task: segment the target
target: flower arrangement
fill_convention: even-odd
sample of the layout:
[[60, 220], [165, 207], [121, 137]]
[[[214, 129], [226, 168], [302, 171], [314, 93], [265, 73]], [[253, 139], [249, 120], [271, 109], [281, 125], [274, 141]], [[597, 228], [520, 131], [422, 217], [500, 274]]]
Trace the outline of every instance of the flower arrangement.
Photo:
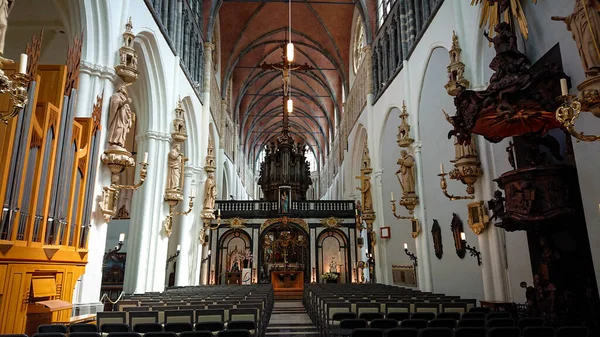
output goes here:
[[337, 280], [338, 276], [337, 274], [329, 272], [327, 272], [321, 275], [321, 277], [322, 279], [327, 281], [330, 280]]

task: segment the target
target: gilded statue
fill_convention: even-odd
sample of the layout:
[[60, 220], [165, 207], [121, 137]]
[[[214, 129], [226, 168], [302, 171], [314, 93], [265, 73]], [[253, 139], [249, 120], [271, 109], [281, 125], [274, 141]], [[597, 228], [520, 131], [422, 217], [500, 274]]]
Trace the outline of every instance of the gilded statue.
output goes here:
[[565, 22], [568, 30], [572, 32], [572, 36], [577, 46], [585, 73], [587, 77], [592, 77], [600, 74], [600, 0], [576, 0], [573, 13], [566, 17], [561, 17], [553, 16], [552, 20]]
[[167, 190], [181, 190], [181, 181], [183, 160], [182, 159], [183, 155], [180, 149], [180, 144], [176, 143], [173, 146], [168, 155], [168, 171]]
[[131, 99], [128, 94], [124, 85], [121, 85], [115, 93], [111, 96], [110, 103], [110, 118], [107, 137], [109, 145], [117, 146], [123, 148], [124, 148], [127, 135], [135, 120], [135, 114], [132, 112], [130, 107]]
[[357, 187], [357, 190], [361, 191], [362, 195], [363, 205], [363, 212], [367, 212], [372, 210], [372, 200], [371, 191], [370, 178], [365, 176], [362, 179], [361, 187]]
[[205, 183], [205, 188], [204, 209], [207, 210], [213, 210], [215, 205], [215, 201], [217, 196], [217, 192], [216, 183], [214, 179], [214, 174], [210, 173], [212, 174], [209, 174], [207, 179]]
[[396, 173], [403, 191], [404, 195], [415, 194], [415, 159], [405, 150], [401, 150], [401, 159], [398, 159], [397, 164], [401, 166]]
[[10, 12], [14, 5], [15, 0], [0, 0], [0, 63], [5, 64], [14, 62], [3, 57], [4, 52], [5, 41], [8, 22], [8, 17]]

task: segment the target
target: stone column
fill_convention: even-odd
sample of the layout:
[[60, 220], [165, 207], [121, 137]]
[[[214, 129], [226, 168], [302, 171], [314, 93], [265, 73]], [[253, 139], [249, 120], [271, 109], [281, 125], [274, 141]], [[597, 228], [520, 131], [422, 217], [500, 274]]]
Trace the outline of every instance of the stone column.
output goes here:
[[[382, 185], [383, 169], [376, 169], [373, 174], [373, 207], [377, 213], [381, 215], [373, 228], [374, 234], [377, 238], [377, 244], [375, 248], [376, 252], [376, 278], [378, 283], [391, 284], [391, 280], [389, 277], [389, 270], [391, 266], [388, 266], [387, 261], [386, 245], [388, 240], [382, 240], [379, 236], [381, 225], [384, 221], [384, 211], [383, 206], [384, 204], [382, 192], [383, 188]], [[378, 146], [372, 148], [379, 148]]]
[[[185, 286], [193, 284], [194, 277], [193, 273], [196, 268], [194, 264], [197, 256], [198, 235], [194, 230], [194, 225], [198, 212], [197, 210], [203, 206], [195, 203], [192, 213], [179, 217], [178, 221], [173, 224], [179, 227], [177, 232], [178, 236], [177, 241], [181, 247], [180, 254], [177, 260], [177, 264], [175, 276], [175, 286]], [[189, 196], [197, 197], [199, 193], [197, 192], [198, 184], [199, 167], [187, 166], [185, 169], [185, 177], [183, 191], [183, 200], [179, 204], [180, 211], [186, 211], [188, 208]]]
[[[149, 156], [146, 182], [133, 195], [130, 225], [128, 236], [128, 248], [127, 265], [125, 272], [124, 291], [129, 294], [163, 290], [165, 273], [164, 268], [166, 261], [167, 242], [163, 227], [163, 222], [167, 212], [167, 207], [163, 200], [163, 195], [166, 181], [164, 160], [169, 150], [170, 134], [153, 131], [146, 131], [137, 136], [139, 153], [148, 152]], [[139, 177], [139, 172], [136, 172], [135, 177]], [[135, 171], [140, 171], [138, 166]]]

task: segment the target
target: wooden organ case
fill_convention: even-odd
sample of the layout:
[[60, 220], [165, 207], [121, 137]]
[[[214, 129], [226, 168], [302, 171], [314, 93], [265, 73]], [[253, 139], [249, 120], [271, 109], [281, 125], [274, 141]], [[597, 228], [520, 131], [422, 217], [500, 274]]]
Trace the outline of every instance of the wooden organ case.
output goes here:
[[[73, 292], [77, 281], [83, 273], [87, 259], [87, 238], [89, 231], [95, 172], [100, 132], [101, 97], [94, 107], [92, 118], [75, 118], [75, 109], [82, 38], [76, 37], [68, 52], [66, 65], [37, 65], [42, 41], [35, 37], [27, 49], [31, 63], [26, 70], [33, 79], [28, 88], [28, 103], [20, 113], [6, 124], [0, 123], [0, 199], [2, 206], [0, 216], [0, 333], [35, 333], [39, 324], [70, 322]], [[0, 95], [0, 109], [8, 109], [12, 106], [8, 95]], [[4, 68], [7, 75], [16, 70], [15, 66]]]

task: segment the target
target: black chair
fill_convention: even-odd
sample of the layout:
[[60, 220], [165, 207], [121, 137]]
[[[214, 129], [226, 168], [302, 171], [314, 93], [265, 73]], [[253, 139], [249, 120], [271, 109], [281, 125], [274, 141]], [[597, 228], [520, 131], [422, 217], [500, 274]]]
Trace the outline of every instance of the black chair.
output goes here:
[[38, 326], [37, 331], [39, 333], [61, 333], [65, 334], [68, 332], [66, 326], [61, 324], [43, 324]]
[[351, 337], [383, 337], [383, 331], [379, 329], [371, 328], [360, 328], [352, 331]]
[[459, 328], [455, 329], [455, 332], [454, 337], [486, 337], [487, 331], [487, 329], [483, 327], [461, 327], [463, 328]]
[[488, 337], [520, 337], [520, 329], [517, 327], [497, 327], [489, 329], [488, 330]]
[[256, 330], [256, 323], [252, 321], [232, 321], [228, 323], [227, 328], [229, 330], [247, 330], [251, 332], [252, 335], [252, 331]]
[[142, 336], [138, 333], [132, 332], [113, 332], [108, 334], [108, 337], [140, 337]]
[[369, 323], [365, 320], [361, 319], [345, 319], [347, 320], [343, 320], [340, 322], [339, 331], [339, 335], [342, 336], [350, 336], [353, 330], [358, 329], [367, 328], [368, 324]]
[[483, 319], [460, 319], [462, 320], [458, 321], [457, 327], [485, 327], [486, 321]]
[[522, 331], [526, 328], [529, 327], [540, 327], [544, 326], [544, 320], [541, 318], [537, 318], [530, 317], [526, 318], [523, 318], [519, 320], [517, 325]]
[[487, 328], [504, 327], [511, 327], [515, 326], [515, 323], [513, 319], [498, 318], [496, 319], [487, 320], [486, 325]]
[[69, 326], [69, 332], [70, 334], [75, 333], [85, 333], [87, 332], [92, 333], [99, 332], [98, 326], [94, 324], [78, 323], [79, 324], [74, 324]]
[[32, 336], [35, 337], [66, 337], [66, 334], [65, 334], [58, 332], [49, 332], [45, 333], [36, 333]]
[[370, 327], [375, 329], [379, 329], [386, 330], [399, 327], [398, 326], [398, 321], [397, 321], [393, 319], [375, 319], [370, 322]]
[[177, 334], [173, 332], [162, 331], [160, 332], [149, 332], [145, 334], [144, 333], [144, 337], [177, 337]]
[[428, 321], [424, 319], [414, 319], [410, 318], [412, 319], [404, 320], [400, 323], [400, 327], [405, 328], [423, 329], [427, 327]]
[[523, 337], [554, 337], [555, 335], [555, 329], [552, 327], [536, 326], [532, 326], [530, 327], [526, 327], [526, 328], [522, 330], [523, 334]]
[[512, 318], [510, 313], [508, 312], [489, 312], [491, 313], [487, 314], [486, 319], [490, 319], [503, 318]]
[[163, 328], [161, 324], [157, 323], [138, 323], [133, 326], [133, 332], [140, 333], [144, 333], [142, 334], [153, 332], [162, 332]]
[[217, 337], [250, 337], [251, 335], [249, 331], [248, 330], [230, 329], [226, 330], [224, 330], [220, 331], [217, 335]]
[[428, 321], [436, 318], [436, 314], [432, 312], [417, 312], [419, 313], [414, 313], [411, 315], [411, 319], [423, 319]]
[[69, 334], [69, 337], [101, 337], [101, 334], [97, 332], [73, 332]]
[[429, 320], [428, 327], [441, 327], [453, 329], [457, 326], [457, 321], [453, 319], [443, 319], [438, 318], [430, 321]]
[[363, 319], [367, 321], [367, 322], [371, 322], [373, 320], [378, 319], [382, 319], [384, 318], [384, 314], [379, 312], [365, 312], [360, 314], [359, 319]]
[[491, 308], [489, 307], [474, 307], [470, 309], [469, 312], [477, 312], [484, 313], [486, 314], [491, 312]]
[[206, 330], [204, 331], [187, 331], [183, 332], [178, 336], [181, 337], [214, 337], [212, 333], [212, 332]]
[[442, 312], [437, 315], [437, 319], [452, 319], [457, 321], [461, 319], [461, 313], [457, 312]]
[[451, 328], [437, 327], [430, 327], [423, 329], [420, 333], [420, 337], [453, 337], [453, 331]]
[[173, 322], [171, 323], [166, 323], [164, 326], [164, 331], [169, 332], [179, 333], [187, 331], [193, 331], [194, 329], [192, 324], [187, 322]]
[[130, 332], [130, 329], [128, 325], [123, 323], [106, 323], [101, 325], [101, 332], [104, 333], [123, 333]]
[[387, 331], [385, 335], [387, 337], [417, 337], [418, 335], [418, 330], [413, 328], [395, 328]]
[[410, 319], [410, 313], [406, 312], [392, 312], [387, 314], [386, 318], [390, 319], [394, 319], [400, 322], [406, 319]]
[[470, 319], [485, 319], [486, 315], [485, 313], [481, 312], [470, 312], [462, 314], [461, 319], [461, 320]]
[[559, 327], [556, 331], [556, 337], [588, 337], [589, 331], [587, 327], [581, 326], [580, 327], [576, 326], [567, 326], [563, 327]]
[[215, 332], [224, 330], [224, 326], [223, 323], [219, 322], [198, 322], [200, 323], [196, 323], [195, 328], [196, 331], [208, 331]]

